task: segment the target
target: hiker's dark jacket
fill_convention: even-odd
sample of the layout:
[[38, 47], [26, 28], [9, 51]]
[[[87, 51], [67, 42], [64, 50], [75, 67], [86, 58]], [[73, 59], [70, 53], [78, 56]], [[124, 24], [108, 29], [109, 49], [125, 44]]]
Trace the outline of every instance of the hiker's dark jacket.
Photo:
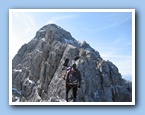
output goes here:
[[69, 76], [71, 72], [75, 71], [74, 75], [78, 77], [79, 83], [79, 88], [81, 84], [81, 79], [82, 81], [81, 76], [81, 72], [80, 74], [79, 70], [75, 69], [77, 70], [70, 70], [67, 72], [66, 79], [66, 85], [68, 85], [68, 76]]

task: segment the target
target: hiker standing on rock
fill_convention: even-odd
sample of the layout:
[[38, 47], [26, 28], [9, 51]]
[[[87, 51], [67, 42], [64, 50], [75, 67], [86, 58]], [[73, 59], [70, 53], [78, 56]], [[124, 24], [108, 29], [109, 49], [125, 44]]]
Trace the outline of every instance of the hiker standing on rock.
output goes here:
[[69, 69], [66, 75], [66, 100], [68, 103], [68, 94], [71, 88], [72, 88], [73, 92], [73, 101], [75, 102], [76, 101], [77, 89], [80, 88], [81, 82], [81, 75], [79, 71], [76, 67], [76, 64], [73, 64], [70, 69], [70, 71]]

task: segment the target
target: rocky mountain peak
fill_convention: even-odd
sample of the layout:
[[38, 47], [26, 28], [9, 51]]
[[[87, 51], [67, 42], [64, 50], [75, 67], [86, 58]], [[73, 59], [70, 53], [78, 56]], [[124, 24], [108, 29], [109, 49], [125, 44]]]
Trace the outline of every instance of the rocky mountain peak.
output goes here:
[[[70, 33], [66, 31], [62, 28], [54, 24], [49, 24], [42, 27], [42, 28], [37, 31], [35, 38], [41, 38], [45, 37], [50, 39], [57, 40], [61, 42], [65, 42], [69, 44], [76, 45], [77, 43], [77, 41], [72, 37]], [[52, 33], [53, 37], [54, 38], [48, 37], [49, 35], [50, 37]], [[46, 34], [47, 36], [45, 36]]]
[[[69, 32], [58, 26], [54, 24], [48, 24], [39, 29], [36, 33], [35, 37], [28, 43], [23, 45], [15, 56], [12, 61], [12, 79], [13, 101], [37, 102], [38, 101], [44, 102], [42, 101], [51, 102], [56, 101], [60, 102], [65, 101], [65, 91], [66, 93], [65, 84], [65, 80], [63, 79], [66, 72], [63, 65], [66, 59], [69, 59], [68, 66], [70, 66], [74, 63], [76, 63], [78, 69], [81, 73], [82, 79], [82, 84], [80, 88], [77, 93], [77, 101], [80, 102], [122, 102], [126, 101], [127, 102], [132, 101], [132, 87], [131, 82], [126, 82], [122, 77], [118, 69], [112, 62], [103, 60], [100, 55], [98, 51], [94, 50], [89, 44], [85, 42], [81, 43], [73, 38]], [[79, 56], [78, 60], [74, 61], [74, 56]], [[69, 95], [71, 98], [71, 91]]]

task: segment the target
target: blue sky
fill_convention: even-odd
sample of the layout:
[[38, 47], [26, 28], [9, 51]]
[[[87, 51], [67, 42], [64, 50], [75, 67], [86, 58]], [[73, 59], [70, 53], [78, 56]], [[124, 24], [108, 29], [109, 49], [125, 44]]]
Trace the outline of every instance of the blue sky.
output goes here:
[[99, 51], [100, 54], [102, 58], [106, 60], [110, 60], [112, 62], [119, 68], [119, 72], [123, 75], [132, 75], [132, 13], [130, 12], [13, 12], [12, 15], [12, 36], [11, 36], [13, 47], [10, 53], [12, 57], [16, 54], [18, 50], [23, 44], [28, 42], [33, 38], [34, 38], [36, 31], [40, 29], [43, 26], [50, 23], [54, 23], [66, 30], [70, 32], [73, 37], [77, 40], [81, 41], [85, 41], [91, 45], [95, 50]]

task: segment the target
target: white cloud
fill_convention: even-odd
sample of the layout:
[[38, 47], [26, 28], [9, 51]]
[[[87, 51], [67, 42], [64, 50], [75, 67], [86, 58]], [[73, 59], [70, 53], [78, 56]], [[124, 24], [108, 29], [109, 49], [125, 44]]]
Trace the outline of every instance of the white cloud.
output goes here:
[[[25, 43], [26, 43], [31, 40], [34, 36], [34, 35], [39, 28], [37, 28], [37, 24], [33, 18], [29, 15], [23, 12], [19, 13], [16, 12], [14, 13], [12, 18], [13, 22], [12, 24], [13, 28], [12, 32], [13, 31], [11, 38], [13, 42], [12, 43], [13, 46], [10, 52], [10, 53], [13, 57], [17, 52], [20, 47]], [[110, 45], [108, 42], [107, 45], [104, 43], [98, 43], [100, 42], [94, 43], [94, 42], [92, 43], [88, 43], [92, 46], [94, 46], [94, 48], [100, 52], [101, 57], [103, 57], [103, 59], [112, 61], [119, 69], [122, 75], [123, 74], [132, 74], [132, 65], [131, 56], [127, 55], [124, 55], [120, 53], [118, 53], [119, 47], [111, 47], [115, 45]], [[112, 15], [105, 18], [111, 23], [106, 23], [99, 28], [99, 29], [94, 31], [94, 29], [90, 28], [86, 28], [86, 32], [87, 31], [91, 33], [92, 32], [96, 33], [96, 31], [99, 32], [104, 30], [109, 29], [113, 27], [118, 26], [122, 24], [130, 19], [130, 16], [128, 16], [120, 18], [116, 17], [117, 18], [110, 18], [115, 16]], [[66, 15], [62, 16], [56, 16], [49, 19], [47, 23], [56, 23], [60, 21], [69, 19], [74, 18], [77, 16], [75, 15]], [[119, 38], [112, 42], [112, 44], [124, 44], [125, 47], [125, 43], [124, 38]], [[126, 46], [131, 46], [131, 43], [126, 43]]]
[[132, 81], [132, 75], [130, 74], [126, 74], [121, 76], [123, 77], [123, 78], [127, 80]]
[[46, 23], [48, 24], [55, 23], [61, 20], [66, 20], [67, 19], [74, 18], [76, 16], [74, 15], [66, 15], [62, 16], [56, 17], [58, 16], [54, 17], [53, 17]]
[[119, 58], [126, 59], [130, 59], [133, 58], [129, 55], [123, 55], [112, 52], [104, 52], [100, 54], [102, 55], [101, 56], [105, 58]]
[[132, 74], [132, 56], [130, 55], [121, 54], [117, 53], [114, 49], [114, 51], [111, 51], [107, 52], [109, 51], [104, 51], [100, 52], [101, 57], [106, 60], [108, 60], [112, 62], [118, 67], [119, 71], [122, 75], [128, 74]]
[[37, 26], [34, 19], [30, 16], [26, 14], [28, 13], [20, 12], [13, 12], [12, 15], [12, 29], [11, 31], [12, 33], [9, 39], [10, 39], [11, 48], [10, 49], [10, 53], [11, 59], [15, 56], [17, 52], [23, 44], [28, 43], [34, 36], [36, 32]]
[[[11, 52], [12, 57], [14, 57], [19, 49], [24, 43], [28, 43], [35, 35], [37, 30], [39, 29], [38, 25], [35, 20], [32, 16], [25, 12], [13, 12], [12, 15], [12, 31], [11, 29], [12, 33], [12, 36], [10, 38], [12, 42], [11, 45], [12, 43], [12, 48], [10, 52]], [[68, 19], [73, 18], [77, 15], [63, 15], [65, 16], [53, 17], [47, 22], [47, 24], [50, 23], [55, 23], [61, 20], [65, 20]]]
[[14, 33], [16, 37], [17, 35], [17, 40], [21, 41], [26, 43], [27, 42], [34, 37], [35, 31], [36, 33], [37, 26], [34, 19], [26, 13], [22, 12], [21, 13], [19, 12], [14, 12], [12, 18], [12, 29], [13, 35]]
[[105, 30], [103, 29], [108, 29], [113, 27], [118, 26], [124, 23], [132, 18], [131, 15], [131, 13], [125, 15], [124, 13], [122, 14], [117, 13], [117, 14], [112, 15], [114, 14], [110, 15], [107, 15], [109, 16], [105, 18], [109, 21], [107, 22], [111, 22], [109, 23], [107, 23], [109, 24], [101, 29]]
[[131, 14], [125, 14], [127, 15], [122, 14], [122, 15], [118, 13], [116, 14], [112, 14], [106, 15], [105, 13], [105, 15], [101, 17], [97, 17], [101, 19], [101, 21], [100, 19], [101, 23], [98, 23], [98, 26], [96, 30], [95, 30], [91, 28], [84, 28], [85, 31], [93, 33], [98, 33], [105, 30], [111, 29], [111, 28], [119, 26], [128, 21], [131, 20], [132, 16], [131, 18]]
[[[97, 50], [98, 52], [99, 50], [100, 55], [104, 60], [108, 60], [112, 62], [118, 67], [119, 71], [122, 75], [131, 74], [132, 76], [132, 56], [133, 55], [125, 54], [121, 52], [123, 47], [116, 47], [113, 45], [109, 45], [102, 43], [95, 43], [95, 42], [89, 45], [94, 46], [93, 48]], [[118, 41], [119, 43], [119, 40]]]

